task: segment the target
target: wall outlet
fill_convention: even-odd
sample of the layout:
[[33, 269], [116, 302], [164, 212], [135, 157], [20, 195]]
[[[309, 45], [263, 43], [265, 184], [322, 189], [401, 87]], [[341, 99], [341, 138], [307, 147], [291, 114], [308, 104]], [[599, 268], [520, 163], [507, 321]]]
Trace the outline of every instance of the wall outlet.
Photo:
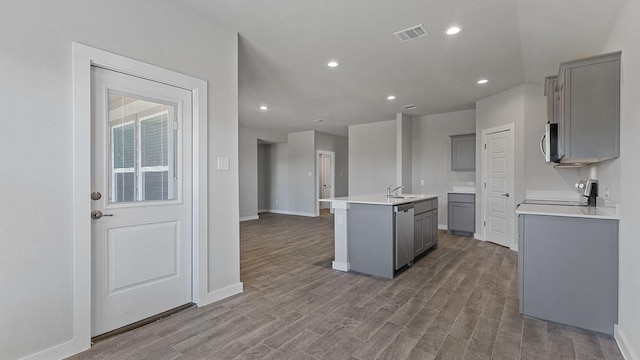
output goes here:
[[340, 225], [343, 224], [343, 219], [342, 215], [336, 215], [336, 223]]
[[275, 200], [275, 204], [278, 205], [279, 203], [279, 201], [277, 200]]
[[312, 176], [312, 172], [308, 172], [308, 176], [311, 177]]
[[221, 170], [225, 171], [230, 170], [230, 159], [227, 157], [218, 157], [217, 160], [217, 170]]
[[609, 198], [610, 196], [610, 190], [607, 186], [607, 188], [605, 188], [605, 198]]
[[425, 185], [425, 181], [424, 180], [420, 180], [420, 185], [423, 186]]

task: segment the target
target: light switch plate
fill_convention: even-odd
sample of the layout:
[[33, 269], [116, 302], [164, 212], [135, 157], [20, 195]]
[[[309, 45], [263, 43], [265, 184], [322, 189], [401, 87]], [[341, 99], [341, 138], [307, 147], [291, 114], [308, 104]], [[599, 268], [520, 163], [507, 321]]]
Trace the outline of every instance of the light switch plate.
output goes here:
[[225, 171], [230, 170], [230, 159], [227, 157], [218, 157], [217, 160], [217, 170], [223, 170]]

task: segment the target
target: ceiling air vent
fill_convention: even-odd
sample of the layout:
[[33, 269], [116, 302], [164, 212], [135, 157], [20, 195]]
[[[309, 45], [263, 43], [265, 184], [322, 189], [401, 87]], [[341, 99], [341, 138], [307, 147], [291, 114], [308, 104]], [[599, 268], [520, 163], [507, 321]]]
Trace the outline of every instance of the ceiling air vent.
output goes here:
[[416, 26], [403, 30], [393, 33], [401, 42], [405, 42], [417, 39], [423, 37], [430, 35], [423, 26], [422, 24]]
[[404, 104], [403, 109], [408, 110], [413, 110], [417, 108], [416, 106], [412, 104], [407, 104], [409, 105], [405, 105]]

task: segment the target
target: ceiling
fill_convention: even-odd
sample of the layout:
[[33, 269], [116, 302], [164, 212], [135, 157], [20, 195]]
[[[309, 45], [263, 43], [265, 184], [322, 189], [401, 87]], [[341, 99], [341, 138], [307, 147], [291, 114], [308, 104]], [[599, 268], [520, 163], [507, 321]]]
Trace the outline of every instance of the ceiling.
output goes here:
[[[179, 0], [213, 21], [223, 24], [239, 33], [239, 122], [244, 125], [290, 132], [314, 130], [346, 136], [350, 125], [394, 119], [398, 112], [418, 116], [474, 108], [476, 101], [523, 83], [543, 85], [544, 76], [556, 74], [560, 62], [599, 53], [624, 0], [306, 0]], [[421, 24], [430, 36], [402, 43], [392, 33]], [[446, 27], [456, 24], [464, 29], [458, 35], [444, 35]], [[339, 67], [327, 67], [328, 60], [337, 60]], [[490, 81], [484, 85], [475, 84], [481, 77]], [[406, 104], [416, 105], [415, 110], [402, 110]], [[260, 105], [267, 105], [269, 110], [259, 110]], [[397, 98], [392, 101], [385, 99], [392, 94]]]

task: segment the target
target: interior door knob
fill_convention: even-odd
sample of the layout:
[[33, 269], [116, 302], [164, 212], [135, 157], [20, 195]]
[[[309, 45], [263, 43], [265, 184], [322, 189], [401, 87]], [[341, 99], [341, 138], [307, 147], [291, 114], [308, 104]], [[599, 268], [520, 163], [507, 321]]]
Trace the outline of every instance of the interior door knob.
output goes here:
[[509, 193], [504, 193], [500, 195], [506, 197], [508, 198], [510, 195]]
[[95, 210], [91, 212], [91, 218], [94, 219], [99, 219], [103, 217], [104, 216], [113, 216], [113, 214], [104, 214], [99, 210]]

